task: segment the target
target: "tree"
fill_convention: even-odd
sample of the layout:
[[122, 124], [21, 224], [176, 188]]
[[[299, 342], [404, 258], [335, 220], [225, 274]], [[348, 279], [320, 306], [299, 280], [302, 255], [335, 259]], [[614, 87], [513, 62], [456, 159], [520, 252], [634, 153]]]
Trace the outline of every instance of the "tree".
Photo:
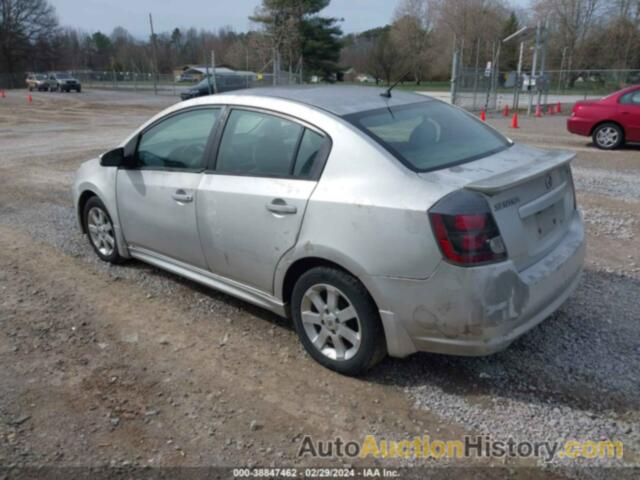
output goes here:
[[95, 69], [104, 70], [111, 69], [112, 65], [113, 48], [113, 44], [108, 36], [99, 31], [91, 35], [92, 59], [92, 63]]
[[396, 79], [399, 73], [399, 68], [402, 63], [402, 59], [395, 43], [391, 37], [390, 28], [386, 27], [374, 41], [372, 52], [369, 64], [369, 69], [378, 83], [379, 79], [383, 79], [389, 86], [391, 81]]
[[536, 0], [534, 6], [540, 18], [548, 18], [552, 21], [554, 47], [556, 51], [565, 51], [566, 59], [566, 67], [571, 68], [588, 66], [584, 65], [590, 57], [587, 52], [587, 40], [594, 30], [601, 5], [601, 0]]
[[43, 42], [48, 43], [47, 38], [58, 30], [58, 23], [54, 8], [45, 0], [0, 0], [0, 69], [9, 73], [15, 83], [17, 74], [27, 66], [29, 55], [34, 52], [36, 42], [43, 46]]
[[301, 53], [307, 73], [317, 75], [323, 78], [328, 78], [337, 72], [337, 65], [340, 58], [341, 44], [339, 37], [342, 33], [341, 29], [335, 25], [335, 19], [331, 18], [325, 18], [316, 16], [301, 22], [300, 30], [301, 46]]
[[330, 4], [330, 0], [262, 0], [262, 4], [257, 9], [251, 20], [262, 25], [267, 39], [269, 39], [271, 49], [291, 69], [296, 65], [302, 55], [307, 74], [320, 74], [324, 76], [338, 68], [335, 62], [339, 59], [341, 45], [338, 38], [343, 33], [336, 24], [338, 19], [322, 17], [318, 13]]
[[[507, 70], [515, 70], [517, 67], [519, 55], [519, 42], [515, 41], [510, 41], [502, 45], [501, 56], [500, 60], [502, 69]], [[515, 12], [513, 10], [506, 21], [504, 22], [501, 35], [503, 39], [506, 38], [520, 29], [520, 24]]]
[[398, 47], [403, 57], [403, 69], [412, 75], [415, 82], [419, 85], [424, 76], [427, 65], [428, 43], [433, 21], [432, 0], [402, 0], [395, 12], [395, 19], [391, 31], [391, 39]]

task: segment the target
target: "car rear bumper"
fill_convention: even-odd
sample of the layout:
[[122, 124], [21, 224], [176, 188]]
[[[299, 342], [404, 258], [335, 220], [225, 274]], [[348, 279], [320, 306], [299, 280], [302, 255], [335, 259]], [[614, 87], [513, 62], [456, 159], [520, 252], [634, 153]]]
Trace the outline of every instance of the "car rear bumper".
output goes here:
[[581, 215], [577, 212], [565, 237], [544, 259], [519, 272], [510, 261], [480, 267], [462, 268], [442, 262], [431, 277], [425, 280], [414, 280], [383, 277], [363, 277], [379, 306], [390, 355], [402, 357], [417, 351], [474, 356], [487, 355], [504, 349], [517, 338], [538, 324], [557, 310], [577, 286], [585, 259], [585, 241]]
[[591, 135], [591, 130], [593, 125], [593, 121], [584, 119], [579, 117], [569, 117], [567, 120], [567, 128], [569, 132], [580, 135], [587, 136]]

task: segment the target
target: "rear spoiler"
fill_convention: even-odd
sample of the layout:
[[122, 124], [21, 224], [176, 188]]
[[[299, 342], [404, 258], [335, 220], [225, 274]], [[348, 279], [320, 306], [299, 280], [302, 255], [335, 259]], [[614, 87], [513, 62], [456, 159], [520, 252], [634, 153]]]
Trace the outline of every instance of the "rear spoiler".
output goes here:
[[548, 172], [571, 162], [575, 158], [576, 153], [572, 151], [560, 150], [554, 151], [547, 151], [542, 155], [533, 159], [527, 164], [487, 178], [469, 183], [464, 186], [465, 189], [476, 191], [491, 195], [510, 189], [527, 182], [533, 178], [541, 176]]

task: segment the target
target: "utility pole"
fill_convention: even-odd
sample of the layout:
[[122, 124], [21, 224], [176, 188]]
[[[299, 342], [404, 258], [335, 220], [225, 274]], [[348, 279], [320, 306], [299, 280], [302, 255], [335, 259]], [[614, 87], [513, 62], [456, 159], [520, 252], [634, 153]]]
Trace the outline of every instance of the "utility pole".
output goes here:
[[278, 60], [278, 53], [277, 49], [274, 48], [273, 57], [273, 85], [276, 86], [277, 84], [277, 74], [279, 69]]
[[154, 88], [154, 94], [157, 95], [158, 68], [157, 51], [156, 39], [153, 26], [152, 14], [149, 12], [149, 18], [151, 34], [152, 46], [154, 66], [153, 82]]
[[546, 83], [546, 79], [544, 78], [545, 72], [545, 67], [547, 52], [547, 44], [549, 21], [548, 17], [546, 17], [542, 33], [542, 50], [540, 68], [540, 75], [539, 75], [541, 79], [540, 88], [538, 88], [538, 105], [540, 105], [543, 93], [542, 89], [545, 89], [544, 96], [545, 99], [544, 104], [546, 105], [548, 101], [548, 91]]
[[457, 43], [454, 35], [453, 54], [452, 62], [451, 81], [451, 85], [450, 94], [451, 104], [456, 105], [457, 82], [458, 78], [459, 54], [457, 47]]
[[519, 107], [519, 100], [521, 85], [522, 72], [522, 68], [524, 48], [524, 41], [521, 41], [519, 48], [519, 55], [516, 74], [514, 100], [512, 108], [516, 111]]
[[528, 87], [529, 91], [529, 98], [527, 111], [527, 115], [530, 117], [533, 105], [533, 100], [534, 92], [532, 87], [531, 82], [535, 80], [536, 74], [538, 51], [540, 43], [540, 33], [541, 25], [539, 20], [536, 27], [535, 45], [533, 54], [531, 74], [529, 79], [529, 83]]
[[216, 67], [215, 56], [215, 52], [212, 48], [211, 53], [212, 74], [213, 89], [214, 93], [218, 93], [217, 83], [216, 76]]

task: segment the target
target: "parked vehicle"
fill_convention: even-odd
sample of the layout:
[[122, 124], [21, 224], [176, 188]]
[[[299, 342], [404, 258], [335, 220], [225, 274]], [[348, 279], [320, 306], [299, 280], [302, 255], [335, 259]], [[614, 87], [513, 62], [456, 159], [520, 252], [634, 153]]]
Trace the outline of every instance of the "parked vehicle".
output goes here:
[[[245, 76], [232, 74], [218, 74], [216, 77], [216, 89], [215, 93], [222, 93], [247, 88], [248, 84], [248, 80]], [[180, 94], [181, 100], [186, 100], [203, 96], [210, 95], [210, 92], [214, 92], [213, 80], [210, 80], [206, 77], [196, 85]]]
[[26, 84], [29, 91], [37, 90], [40, 91], [47, 91], [49, 87], [47, 80], [47, 76], [44, 74], [33, 73], [27, 75], [26, 80]]
[[560, 307], [577, 285], [585, 256], [583, 224], [576, 203], [570, 163], [575, 154], [517, 145], [461, 109], [430, 98], [407, 92], [395, 92], [387, 99], [374, 87], [310, 87], [257, 89], [205, 97], [174, 105], [148, 121], [115, 149], [83, 164], [76, 174], [73, 193], [80, 226], [99, 258], [112, 264], [133, 257], [291, 318], [304, 347], [319, 363], [344, 374], [360, 374], [388, 354], [401, 358], [419, 350], [449, 354], [484, 355], [501, 350]]
[[81, 92], [81, 83], [77, 79], [73, 78], [70, 74], [63, 72], [53, 72], [49, 74], [49, 78], [48, 83], [50, 91], [69, 92], [73, 90], [79, 93]]
[[598, 148], [606, 150], [613, 150], [628, 142], [640, 142], [640, 86], [632, 86], [619, 91], [599, 100], [588, 100], [576, 102], [571, 114], [567, 121], [567, 128], [571, 133], [592, 137], [594, 143]]

